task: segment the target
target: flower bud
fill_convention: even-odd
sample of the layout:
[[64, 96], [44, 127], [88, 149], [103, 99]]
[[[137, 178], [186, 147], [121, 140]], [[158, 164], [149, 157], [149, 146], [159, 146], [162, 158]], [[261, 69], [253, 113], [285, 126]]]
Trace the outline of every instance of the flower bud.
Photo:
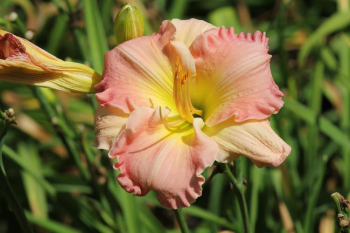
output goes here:
[[101, 76], [89, 67], [78, 63], [63, 61], [50, 54], [24, 39], [2, 30], [0, 30], [0, 81], [32, 85], [54, 89], [68, 92], [87, 93], [96, 93], [93, 86], [101, 81]]
[[126, 3], [120, 10], [115, 19], [114, 28], [117, 44], [123, 43], [124, 42], [144, 35], [144, 23], [142, 15], [138, 8], [134, 6], [132, 6], [128, 3]]

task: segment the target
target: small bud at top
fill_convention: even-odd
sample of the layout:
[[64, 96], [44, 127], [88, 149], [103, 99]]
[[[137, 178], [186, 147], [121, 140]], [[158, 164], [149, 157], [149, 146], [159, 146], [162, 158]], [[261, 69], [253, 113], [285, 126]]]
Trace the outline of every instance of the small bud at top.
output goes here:
[[128, 3], [126, 3], [120, 10], [115, 19], [114, 28], [117, 44], [123, 43], [124, 42], [144, 35], [144, 23], [142, 15], [138, 8], [134, 6], [132, 6]]

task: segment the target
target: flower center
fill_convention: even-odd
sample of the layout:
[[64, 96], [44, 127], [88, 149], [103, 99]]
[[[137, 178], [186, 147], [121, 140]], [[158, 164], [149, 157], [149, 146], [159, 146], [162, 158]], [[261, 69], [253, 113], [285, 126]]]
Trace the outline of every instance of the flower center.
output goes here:
[[189, 85], [190, 85], [191, 74], [189, 68], [184, 75], [183, 72], [182, 67], [178, 57], [176, 57], [175, 70], [173, 89], [173, 97], [177, 111], [181, 119], [175, 122], [171, 123], [165, 122], [161, 116], [164, 125], [169, 127], [174, 126], [186, 121], [192, 124], [194, 117], [193, 115], [198, 116], [202, 116], [202, 111], [197, 109], [192, 105], [190, 97], [190, 89]]
[[202, 115], [202, 111], [194, 108], [191, 102], [190, 95], [190, 89], [189, 89], [191, 74], [189, 69], [187, 69], [187, 71], [185, 75], [184, 75], [182, 71], [182, 67], [178, 57], [176, 58], [175, 69], [174, 81], [173, 90], [173, 98], [178, 112], [182, 119], [187, 121], [192, 124], [194, 118], [193, 115], [194, 114], [201, 116]]

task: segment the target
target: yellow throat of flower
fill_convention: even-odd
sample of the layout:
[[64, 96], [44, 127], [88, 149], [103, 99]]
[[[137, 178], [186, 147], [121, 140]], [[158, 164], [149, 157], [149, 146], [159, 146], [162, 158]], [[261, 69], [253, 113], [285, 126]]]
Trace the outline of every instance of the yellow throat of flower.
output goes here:
[[181, 118], [180, 120], [171, 124], [167, 123], [165, 124], [169, 126], [173, 126], [186, 121], [192, 124], [194, 118], [193, 114], [201, 116], [203, 111], [195, 109], [191, 103], [190, 94], [190, 89], [189, 85], [190, 85], [191, 74], [188, 68], [186, 74], [183, 74], [182, 67], [178, 57], [176, 57], [175, 67], [175, 71], [173, 89], [173, 97], [177, 111]]
[[195, 108], [192, 104], [190, 97], [190, 84], [191, 74], [188, 68], [186, 74], [183, 74], [182, 66], [180, 62], [178, 57], [176, 57], [175, 65], [175, 69], [173, 89], [173, 97], [177, 111], [181, 119], [170, 123], [165, 121], [162, 115], [162, 111], [160, 109], [160, 116], [162, 121], [165, 126], [170, 127], [176, 126], [186, 121], [191, 124], [193, 123], [194, 117], [193, 115], [202, 116], [202, 111]]

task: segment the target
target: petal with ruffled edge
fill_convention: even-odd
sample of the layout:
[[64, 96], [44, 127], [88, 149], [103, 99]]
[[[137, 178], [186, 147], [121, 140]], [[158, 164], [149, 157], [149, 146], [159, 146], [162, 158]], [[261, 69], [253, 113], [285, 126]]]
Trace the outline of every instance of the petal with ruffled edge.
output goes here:
[[170, 21], [175, 25], [176, 29], [175, 40], [176, 40], [183, 42], [187, 47], [191, 47], [190, 46], [197, 36], [212, 28], [216, 28], [215, 26], [202, 20], [193, 19], [185, 20], [174, 19]]
[[164, 21], [161, 26], [158, 33], [148, 36], [140, 37], [121, 44], [109, 52], [106, 53], [105, 57], [104, 70], [101, 83], [95, 86], [96, 90], [101, 91], [96, 96], [100, 103], [104, 105], [112, 105], [117, 107], [127, 113], [138, 107], [146, 107], [167, 106], [174, 111], [176, 110], [172, 95], [175, 64], [176, 57], [178, 56], [184, 69], [190, 69], [191, 73], [196, 74], [194, 61], [188, 47], [179, 41], [173, 41], [173, 36], [176, 31], [175, 26], [169, 21]]
[[212, 29], [197, 37], [191, 46], [190, 50], [195, 60], [197, 71], [197, 76], [196, 83], [193, 83], [193, 88], [198, 90], [190, 96], [194, 104], [204, 111], [204, 118], [207, 125], [212, 126], [221, 122], [235, 115], [235, 120], [239, 122], [251, 119], [264, 119], [268, 117], [273, 113], [277, 113], [284, 103], [281, 99], [283, 94], [273, 80], [270, 69], [270, 61], [271, 55], [268, 54], [268, 38], [263, 34], [257, 31], [252, 36], [249, 32], [245, 37], [243, 33], [236, 35], [233, 28], [227, 29], [225, 27]]
[[[186, 130], [178, 131], [171, 131], [164, 127], [160, 117], [159, 106], [156, 110], [149, 108], [141, 107], [132, 112], [126, 124], [126, 128], [121, 134], [116, 143], [110, 152], [110, 157], [118, 159], [118, 163], [115, 164], [115, 168], [119, 169], [121, 172], [117, 179], [120, 185], [127, 191], [139, 196], [145, 195], [151, 190], [156, 191], [160, 203], [165, 207], [174, 209], [187, 206], [194, 202], [197, 197], [201, 195], [202, 190], [201, 186], [204, 182], [204, 178], [200, 175], [206, 167], [212, 165], [218, 148], [214, 140], [205, 135], [200, 129], [204, 122], [200, 118], [196, 118], [193, 123], [193, 127], [188, 124]], [[166, 109], [161, 109], [164, 117], [170, 112]]]
[[217, 142], [219, 146], [219, 152], [216, 157], [217, 162], [228, 162], [233, 160], [240, 155], [246, 156], [259, 167], [268, 166], [275, 167], [282, 163], [289, 154], [292, 148], [282, 140], [273, 130], [270, 126], [270, 123], [268, 119], [262, 120], [250, 120], [243, 122], [236, 122], [233, 117], [213, 127], [206, 127], [202, 130], [205, 133]]
[[113, 106], [106, 106], [98, 105], [96, 110], [95, 117], [95, 139], [92, 145], [98, 149], [103, 149], [108, 150], [112, 147], [115, 142], [121, 131], [125, 129], [125, 125], [129, 114], [125, 113], [119, 109]]

